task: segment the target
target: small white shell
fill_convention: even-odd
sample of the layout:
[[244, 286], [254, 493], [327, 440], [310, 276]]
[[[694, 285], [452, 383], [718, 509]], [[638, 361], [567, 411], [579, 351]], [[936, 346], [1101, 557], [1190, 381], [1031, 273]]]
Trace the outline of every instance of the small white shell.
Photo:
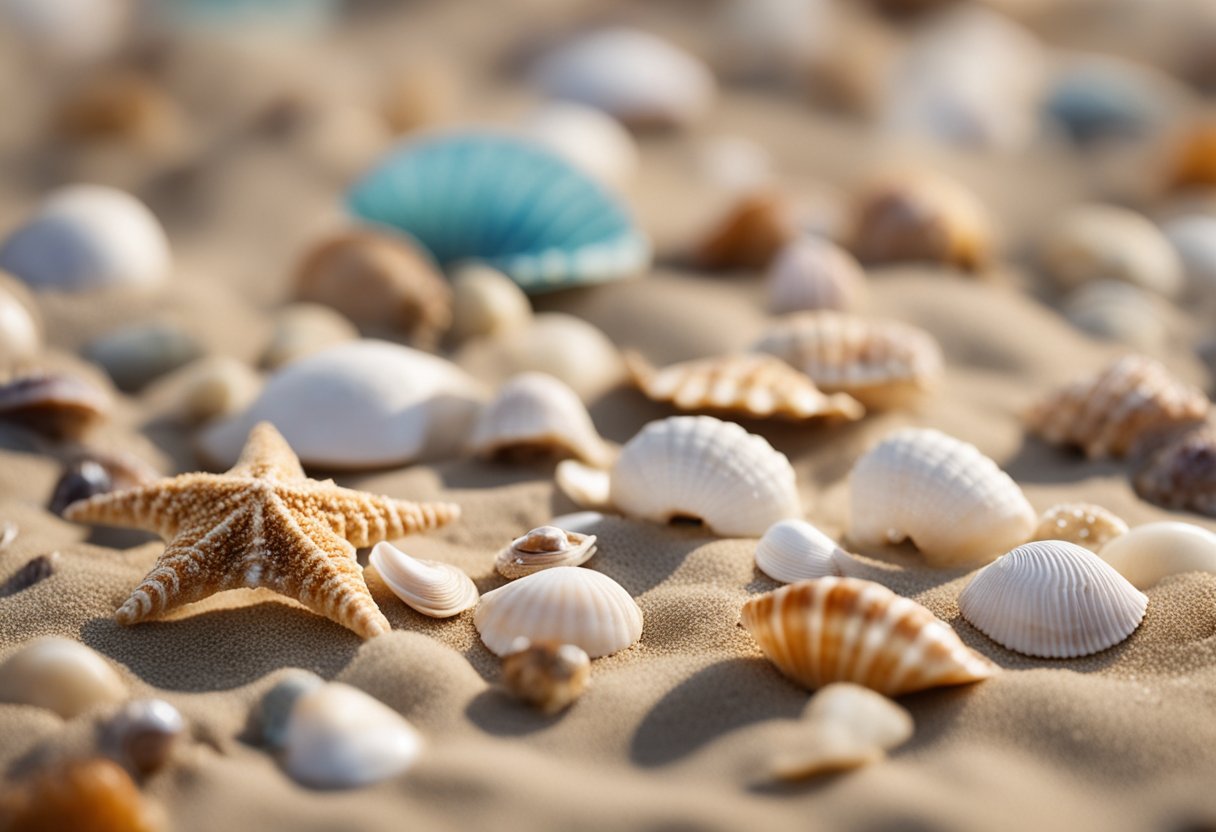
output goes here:
[[459, 568], [450, 564], [413, 558], [387, 542], [380, 542], [374, 547], [368, 560], [396, 596], [413, 609], [425, 615], [437, 618], [452, 617], [476, 605], [479, 599], [478, 590], [470, 578]]
[[1141, 624], [1149, 599], [1102, 559], [1083, 547], [1062, 541], [1038, 541], [1017, 547], [978, 572], [959, 597], [959, 607], [963, 617], [1003, 647], [1031, 656], [1055, 658], [1073, 658], [1097, 653], [1125, 640]]
[[834, 559], [837, 552], [844, 552], [833, 540], [811, 524], [802, 520], [783, 520], [771, 526], [758, 543], [755, 553], [756, 566], [765, 574], [781, 583], [789, 583], [839, 574]]
[[0, 664], [0, 702], [31, 705], [49, 709], [68, 720], [98, 704], [119, 702], [127, 697], [126, 686], [113, 668], [97, 653], [79, 642], [59, 637], [45, 637], [27, 644]]
[[1046, 269], [1062, 288], [1072, 288], [1090, 281], [1104, 278], [1123, 281], [1168, 297], [1177, 296], [1183, 288], [1184, 278], [1179, 258], [1169, 241], [1155, 225], [1143, 216], [1130, 210], [1110, 205], [1088, 204], [1073, 207], [1057, 220], [1044, 243], [1041, 256]]
[[302, 784], [316, 788], [347, 788], [372, 784], [400, 774], [411, 767], [423, 750], [423, 739], [414, 727], [393, 709], [353, 687], [340, 683], [328, 683], [306, 691], [297, 698], [288, 718], [283, 765], [289, 775]]
[[768, 305], [771, 312], [778, 314], [809, 310], [828, 309], [851, 311], [860, 305], [866, 291], [865, 276], [861, 266], [852, 255], [830, 241], [822, 238], [803, 236], [786, 245], [778, 254], [769, 268], [767, 282]]
[[491, 651], [501, 656], [511, 653], [516, 640], [522, 636], [533, 642], [552, 641], [577, 645], [593, 658], [609, 655], [629, 647], [640, 639], [643, 626], [642, 612], [624, 588], [607, 576], [589, 569], [563, 566], [543, 570], [486, 593], [475, 612], [474, 621], [482, 640]]
[[1107, 542], [1128, 532], [1128, 526], [1122, 519], [1101, 506], [1085, 503], [1068, 503], [1052, 506], [1040, 516], [1033, 540], [1062, 540], [1082, 546], [1096, 552]]
[[449, 333], [459, 343], [476, 336], [487, 336], [505, 333], [525, 328], [534, 316], [529, 300], [519, 285], [502, 273], [484, 264], [470, 264], [456, 269], [452, 279], [452, 326]]
[[943, 568], [982, 564], [1030, 538], [1037, 524], [1036, 514], [1015, 482], [974, 446], [935, 430], [911, 428], [895, 431], [858, 461], [850, 476], [851, 525], [847, 537], [858, 546], [896, 544], [909, 537], [931, 565]]
[[553, 150], [609, 187], [623, 188], [631, 181], [637, 171], [639, 154], [636, 141], [617, 120], [600, 110], [571, 103], [551, 102], [534, 111], [523, 120], [521, 127], [524, 134]]
[[612, 450], [600, 437], [584, 404], [575, 391], [555, 377], [540, 372], [528, 372], [516, 376], [503, 385], [493, 402], [481, 412], [470, 439], [470, 451], [481, 456], [490, 457], [514, 451], [537, 451], [551, 455], [572, 455], [590, 464], [602, 466], [609, 464], [613, 456]]
[[1166, 576], [1186, 572], [1216, 572], [1216, 535], [1206, 529], [1189, 523], [1166, 521], [1138, 526], [1127, 533], [1108, 542], [1098, 552], [1099, 556], [1139, 589], [1147, 589]]
[[546, 569], [562, 566], [580, 566], [596, 553], [596, 536], [564, 531], [558, 527], [550, 525], [539, 527], [516, 539], [508, 546], [499, 551], [495, 560], [495, 569], [503, 576], [509, 579], [516, 579]]

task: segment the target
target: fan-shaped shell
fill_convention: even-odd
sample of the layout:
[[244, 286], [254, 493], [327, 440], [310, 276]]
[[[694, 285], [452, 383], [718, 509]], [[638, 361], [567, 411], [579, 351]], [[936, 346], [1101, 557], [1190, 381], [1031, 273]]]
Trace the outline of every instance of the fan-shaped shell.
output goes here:
[[951, 567], [985, 563], [1002, 552], [1029, 539], [1037, 524], [1036, 514], [1015, 482], [974, 446], [935, 430], [908, 428], [893, 433], [858, 460], [850, 476], [851, 523], [848, 538], [859, 546], [895, 544], [909, 537], [932, 566]]
[[394, 150], [350, 190], [348, 201], [351, 211], [360, 218], [404, 231], [420, 242], [444, 268], [461, 260], [481, 260], [507, 274], [527, 291], [534, 292], [631, 276], [645, 269], [650, 263], [650, 246], [619, 202], [596, 182], [557, 155], [524, 138], [484, 132], [438, 134], [409, 142]]
[[[1204, 422], [1193, 429], [1168, 433], [1160, 445], [1151, 451], [1132, 479], [1137, 494], [1144, 499], [1167, 508], [1191, 510], [1208, 516], [1216, 516], [1216, 426]], [[1137, 456], [1142, 452], [1137, 448]]]
[[809, 376], [825, 392], [847, 392], [869, 407], [889, 407], [913, 398], [934, 387], [944, 372], [941, 348], [927, 332], [902, 322], [862, 318], [830, 311], [793, 314], [777, 324], [753, 348], [775, 355]]
[[589, 569], [562, 566], [544, 570], [522, 578], [485, 594], [475, 613], [474, 621], [483, 642], [495, 654], [502, 656], [512, 652], [516, 639], [523, 637], [531, 642], [552, 641], [577, 645], [593, 658], [608, 655], [629, 647], [640, 639], [643, 626], [642, 612], [623, 587], [607, 576]]
[[1129, 355], [1115, 361], [1097, 374], [1076, 380], [1044, 398], [1027, 412], [1026, 421], [1030, 429], [1048, 441], [1057, 444], [1080, 445], [1090, 458], [1124, 455], [1144, 433], [1204, 419], [1211, 403], [1203, 392], [1174, 378], [1162, 364], [1143, 356]]
[[1072, 207], [1053, 226], [1042, 246], [1041, 256], [1044, 266], [1058, 284], [1065, 288], [1071, 288], [1096, 279], [1120, 280], [1166, 296], [1175, 296], [1182, 290], [1184, 281], [1180, 260], [1167, 238], [1151, 221], [1136, 212], [1115, 206], [1092, 204]]
[[939, 686], [971, 683], [993, 676], [999, 669], [982, 656], [966, 647], [954, 631], [923, 606], [871, 581], [831, 576], [793, 584], [748, 600], [742, 608], [742, 622], [767, 656], [787, 677], [812, 690], [834, 682], [854, 682], [891, 697]]
[[470, 441], [470, 450], [485, 457], [507, 453], [572, 455], [593, 465], [608, 465], [614, 453], [597, 433], [588, 411], [576, 392], [555, 377], [542, 373], [531, 372], [518, 375], [503, 385], [495, 399], [479, 416]]
[[1033, 540], [1060, 540], [1083, 546], [1096, 552], [1108, 541], [1126, 533], [1129, 527], [1123, 520], [1102, 506], [1086, 503], [1067, 503], [1053, 506], [1044, 512], [1032, 537]]
[[385, 541], [373, 547], [369, 560], [384, 581], [397, 597], [413, 609], [425, 615], [437, 618], [452, 617], [476, 605], [480, 595], [472, 581], [462, 570], [451, 564], [413, 558]]
[[765, 574], [781, 583], [789, 583], [839, 574], [834, 559], [837, 552], [843, 552], [836, 542], [810, 523], [802, 520], [784, 520], [772, 525], [759, 541], [755, 553], [756, 566]]
[[964, 618], [1002, 646], [1029, 656], [1056, 658], [1072, 658], [1099, 652], [1125, 640], [1140, 625], [1149, 599], [1094, 553], [1070, 542], [1038, 541], [1019, 546], [979, 571], [959, 597], [959, 608]]
[[638, 353], [625, 353], [625, 363], [635, 382], [649, 399], [670, 403], [681, 410], [694, 411], [710, 410], [737, 414], [755, 418], [775, 418], [802, 420], [820, 417], [855, 421], [864, 415], [864, 406], [847, 394], [823, 394], [809, 377], [775, 357], [762, 354], [738, 354], [684, 362], [657, 369], [651, 365]]
[[1099, 556], [1139, 589], [1147, 589], [1168, 575], [1194, 571], [1216, 572], [1216, 534], [1199, 526], [1183, 522], [1165, 521], [1138, 526], [1127, 533], [1108, 542], [1098, 552]]
[[596, 536], [566, 531], [555, 526], [541, 526], [517, 538], [509, 545], [500, 550], [495, 559], [495, 568], [502, 576], [513, 580], [546, 569], [562, 566], [579, 566], [591, 558], [596, 552]]
[[825, 309], [844, 311], [851, 311], [860, 305], [866, 290], [864, 272], [853, 256], [829, 240], [805, 235], [789, 243], [779, 251], [768, 272], [767, 287], [769, 310], [776, 314]]

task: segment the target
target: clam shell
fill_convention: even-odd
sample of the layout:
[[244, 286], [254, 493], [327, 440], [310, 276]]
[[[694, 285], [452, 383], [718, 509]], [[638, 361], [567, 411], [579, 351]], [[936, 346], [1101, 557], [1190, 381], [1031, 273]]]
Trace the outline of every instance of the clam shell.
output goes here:
[[387, 542], [380, 542], [373, 549], [368, 560], [396, 596], [413, 609], [425, 615], [437, 618], [452, 617], [478, 604], [479, 597], [478, 590], [469, 577], [457, 567], [446, 563], [413, 558]]
[[1107, 542], [1128, 532], [1128, 526], [1122, 519], [1103, 507], [1087, 503], [1067, 503], [1053, 506], [1041, 515], [1031, 540], [1059, 540], [1083, 546], [1093, 551], [1097, 551]]
[[111, 397], [101, 389], [77, 376], [34, 372], [17, 376], [0, 385], [0, 420], [18, 422], [55, 439], [77, 439], [106, 418], [111, 410]]
[[453, 320], [450, 334], [459, 343], [476, 336], [491, 336], [524, 329], [532, 319], [532, 309], [527, 297], [517, 284], [497, 270], [476, 263], [456, 269], [452, 279], [452, 308]]
[[804, 580], [815, 579], [840, 573], [834, 562], [835, 553], [844, 551], [833, 540], [811, 524], [802, 520], [783, 520], [771, 526], [758, 543], [755, 553], [756, 565], [764, 574], [782, 583], [793, 583]]
[[1167, 434], [1159, 446], [1151, 450], [1132, 478], [1136, 493], [1144, 499], [1167, 508], [1191, 510], [1208, 516], [1216, 516], [1216, 426], [1204, 422], [1192, 429], [1184, 429]]
[[46, 708], [67, 719], [74, 717], [97, 705], [122, 701], [127, 695], [126, 686], [115, 670], [95, 651], [78, 642], [58, 637], [44, 637], [24, 645], [0, 664], [0, 701]]
[[1025, 655], [1053, 658], [1073, 658], [1097, 653], [1125, 640], [1140, 625], [1149, 599], [1102, 559], [1088, 549], [1063, 541], [1038, 541], [1019, 546], [979, 571], [957, 599], [963, 617], [1000, 645]]
[[766, 189], [740, 195], [725, 214], [718, 219], [695, 248], [694, 259], [700, 266], [710, 269], [763, 269], [768, 267], [777, 253], [799, 234], [799, 218], [795, 206], [790, 198], [776, 190]]
[[495, 567], [499, 574], [509, 579], [516, 579], [546, 569], [561, 566], [580, 566], [596, 553], [596, 536], [565, 531], [559, 527], [550, 525], [537, 528], [516, 539], [508, 546], [499, 551], [495, 560]]
[[550, 102], [533, 111], [522, 120], [520, 127], [523, 134], [547, 147], [608, 187], [622, 189], [633, 179], [639, 165], [639, 150], [635, 140], [619, 121], [600, 110], [568, 102]]
[[860, 306], [866, 291], [865, 275], [860, 265], [852, 255], [828, 240], [804, 235], [790, 242], [778, 252], [769, 269], [766, 284], [769, 310], [776, 314], [825, 309], [843, 311], [850, 311]]
[[765, 654], [787, 677], [812, 690], [836, 682], [854, 682], [888, 696], [897, 696], [939, 686], [965, 684], [992, 677], [999, 669], [988, 660], [965, 646], [954, 631], [926, 608], [875, 583], [858, 579], [827, 577], [793, 584], [748, 600], [742, 608], [742, 622]]
[[390, 153], [347, 194], [350, 211], [364, 220], [406, 232], [424, 246], [443, 268], [462, 260], [479, 260], [501, 270], [530, 293], [633, 276], [650, 266], [650, 243], [632, 222], [623, 205], [594, 180], [556, 154], [526, 139], [508, 135], [474, 131], [437, 134], [407, 142]]
[[562, 644], [551, 641], [533, 644], [521, 637], [513, 646], [513, 650], [503, 660], [502, 673], [503, 685], [512, 695], [536, 707], [545, 715], [553, 715], [567, 708], [585, 691], [590, 679], [590, 658], [582, 648], [572, 644]]
[[608, 465], [612, 460], [613, 452], [596, 431], [589, 413], [577, 393], [557, 378], [543, 373], [529, 372], [514, 377], [500, 389], [495, 399], [479, 415], [468, 446], [473, 453], [487, 457], [535, 453], [543, 455], [574, 456], [593, 465]]
[[857, 462], [850, 475], [851, 526], [847, 537], [859, 546], [893, 545], [909, 537], [930, 564], [939, 568], [984, 564], [1002, 552], [1029, 539], [1037, 524], [1036, 514], [1015, 482], [992, 461], [972, 445], [935, 430], [910, 428], [892, 433]]
[[145, 775], [162, 767], [167, 763], [186, 729], [186, 723], [180, 712], [170, 703], [160, 699], [141, 699], [128, 702], [116, 713], [107, 726], [106, 731], [108, 742], [135, 771]]
[[1108, 280], [1095, 280], [1079, 287], [1064, 300], [1061, 307], [1066, 317], [1077, 327], [1095, 336], [1144, 350], [1159, 350], [1167, 343], [1171, 334], [1171, 324], [1164, 311], [1159, 305], [1161, 299], [1144, 290], [1120, 281]]
[[1183, 522], [1165, 521], [1138, 526], [1127, 533], [1108, 542], [1099, 550], [1098, 555], [1138, 589], [1147, 589], [1166, 576], [1187, 572], [1216, 572], [1216, 534], [1199, 526]]
[[917, 397], [936, 386], [944, 372], [941, 348], [927, 332], [902, 322], [861, 318], [831, 310], [793, 314], [777, 324], [754, 346], [755, 350], [775, 355], [810, 377], [825, 392], [843, 392], [852, 395], [868, 407], [891, 407]]
[[1044, 398], [1026, 413], [1026, 423], [1031, 430], [1051, 443], [1081, 446], [1089, 458], [1122, 457], [1142, 435], [1177, 425], [1203, 420], [1211, 404], [1203, 392], [1174, 378], [1162, 364], [1143, 356], [1129, 355], [1115, 361], [1096, 374], [1076, 380]]
[[579, 646], [593, 659], [629, 648], [641, 638], [643, 624], [642, 612], [624, 588], [607, 576], [589, 569], [561, 566], [536, 572], [485, 594], [475, 612], [474, 622], [483, 642], [495, 654], [502, 656], [512, 652], [517, 638], [524, 637], [531, 642], [554, 641]]
[[1110, 205], [1089, 204], [1072, 207], [1056, 222], [1042, 244], [1040, 255], [1044, 268], [1061, 288], [1073, 288], [1092, 280], [1105, 279], [1119, 280], [1167, 297], [1177, 296], [1184, 287], [1184, 278], [1179, 258], [1167, 238], [1151, 221], [1134, 211]]
[[639, 388], [652, 400], [670, 403], [678, 409], [689, 411], [712, 411], [737, 414], [754, 418], [779, 418], [791, 420], [804, 420], [818, 417], [845, 420], [857, 420], [864, 414], [864, 407], [849, 395], [841, 393], [830, 395], [822, 393], [812, 380], [776, 357], [760, 354], [740, 354], [683, 362], [658, 369], [649, 364], [639, 353], [625, 353], [626, 366]]

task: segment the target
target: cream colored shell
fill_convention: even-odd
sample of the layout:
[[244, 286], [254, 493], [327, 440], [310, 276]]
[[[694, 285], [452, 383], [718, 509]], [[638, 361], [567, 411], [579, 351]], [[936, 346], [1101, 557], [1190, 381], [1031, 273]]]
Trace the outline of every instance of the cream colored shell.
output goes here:
[[399, 599], [415, 610], [425, 615], [438, 618], [452, 617], [476, 605], [480, 595], [472, 581], [462, 570], [450, 564], [413, 558], [387, 542], [380, 542], [373, 548], [369, 560], [385, 583]]
[[858, 546], [877, 546], [911, 539], [931, 565], [939, 567], [976, 566], [1029, 539], [1037, 524], [1037, 516], [1016, 483], [991, 460], [972, 445], [932, 429], [909, 428], [895, 431], [858, 461], [850, 476], [851, 523], [847, 537]]
[[596, 536], [566, 531], [555, 526], [541, 526], [517, 538], [509, 545], [500, 550], [495, 559], [495, 569], [501, 575], [509, 579], [516, 579], [542, 570], [559, 566], [580, 566], [596, 553]]
[[1042, 245], [1041, 258], [1046, 269], [1059, 285], [1069, 288], [1097, 279], [1119, 280], [1170, 297], [1178, 295], [1185, 285], [1181, 261], [1168, 239], [1152, 222], [1139, 213], [1113, 205], [1087, 204], [1072, 207], [1055, 221]]
[[1216, 535], [1204, 528], [1184, 522], [1165, 521], [1138, 526], [1127, 533], [1110, 541], [1099, 550], [1098, 555], [1138, 589], [1147, 589], [1166, 576], [1187, 572], [1216, 572]]
[[555, 470], [555, 482], [559, 490], [581, 507], [587, 509], [612, 509], [611, 486], [611, 471], [589, 466], [570, 458], [559, 463]]
[[1061, 540], [1083, 546], [1097, 552], [1106, 542], [1127, 532], [1129, 527], [1122, 519], [1103, 507], [1087, 503], [1067, 503], [1053, 506], [1044, 512], [1039, 519], [1039, 523], [1032, 537], [1033, 540]]
[[452, 327], [449, 334], [459, 343], [473, 337], [499, 335], [525, 328], [533, 318], [532, 308], [525, 293], [515, 282], [500, 272], [483, 264], [471, 264], [457, 268], [452, 278]]
[[789, 243], [779, 251], [769, 268], [766, 286], [769, 310], [776, 314], [813, 310], [829, 310], [852, 311], [860, 306], [866, 293], [865, 276], [861, 266], [852, 255], [827, 239], [805, 235]]
[[1038, 541], [1019, 546], [979, 571], [959, 596], [959, 608], [964, 618], [1002, 646], [1027, 655], [1052, 658], [1073, 658], [1099, 652], [1125, 640], [1140, 625], [1149, 599], [1094, 553], [1070, 542]]
[[836, 542], [807, 521], [794, 519], [778, 521], [766, 531], [756, 547], [755, 560], [760, 571], [777, 581], [787, 583], [839, 574], [835, 561], [836, 553], [844, 554]]
[[81, 643], [62, 637], [44, 637], [32, 641], [7, 658], [0, 666], [0, 702], [30, 705], [48, 709], [67, 719], [74, 717], [97, 705], [115, 703], [127, 698], [126, 686], [116, 671], [97, 653]]

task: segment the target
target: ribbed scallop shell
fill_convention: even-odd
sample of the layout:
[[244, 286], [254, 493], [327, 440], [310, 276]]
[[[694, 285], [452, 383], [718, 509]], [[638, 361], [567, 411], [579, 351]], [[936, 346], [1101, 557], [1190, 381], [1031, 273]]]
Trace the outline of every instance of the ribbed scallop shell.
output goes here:
[[546, 569], [562, 566], [579, 566], [591, 558], [596, 552], [596, 536], [566, 531], [555, 526], [543, 526], [515, 539], [510, 545], [500, 550], [495, 559], [495, 568], [504, 578], [515, 579]]
[[1143, 433], [1203, 419], [1211, 404], [1203, 391], [1179, 381], [1160, 363], [1141, 355], [1128, 355], [1117, 360], [1098, 373], [1075, 381], [1047, 396], [1028, 411], [1025, 421], [1031, 430], [1051, 443], [1081, 446], [1089, 458], [1124, 455]]
[[643, 626], [642, 612], [626, 590], [606, 575], [577, 567], [554, 567], [522, 578], [485, 594], [475, 612], [474, 622], [485, 645], [497, 655], [504, 656], [512, 652], [516, 639], [523, 637], [532, 642], [552, 641], [577, 645], [593, 658], [609, 655], [629, 647], [640, 639]]
[[1002, 646], [1033, 657], [1072, 658], [1099, 652], [1125, 640], [1140, 625], [1149, 599], [1092, 551], [1064, 541], [1038, 541], [1017, 547], [978, 572], [959, 597], [959, 608], [964, 618]]
[[493, 402], [481, 412], [472, 434], [469, 448], [476, 454], [489, 457], [498, 455], [536, 453], [561, 456], [574, 456], [593, 465], [607, 465], [612, 461], [612, 451], [597, 433], [588, 411], [576, 392], [560, 380], [546, 373], [528, 372], [516, 376], [503, 385]]
[[1098, 555], [1140, 590], [1150, 587], [1166, 576], [1186, 572], [1216, 572], [1216, 533], [1189, 523], [1166, 521], [1138, 526], [1127, 533], [1110, 541], [1099, 550]]
[[415, 559], [385, 541], [373, 547], [369, 560], [385, 583], [399, 599], [418, 612], [436, 618], [452, 617], [476, 605], [479, 599], [478, 590], [469, 577], [456, 566], [440, 562]]
[[800, 311], [825, 309], [849, 311], [859, 306], [866, 289], [864, 272], [853, 256], [830, 241], [819, 237], [805, 236], [788, 243], [777, 255], [770, 267], [767, 280], [768, 306], [773, 313], [782, 314]]
[[982, 564], [1030, 538], [1038, 518], [1017, 484], [977, 447], [932, 429], [909, 428], [894, 432], [859, 460], [850, 475], [851, 522], [848, 538], [859, 546], [894, 545], [909, 537], [932, 566], [947, 567]]
[[1132, 478], [1136, 493], [1144, 499], [1167, 508], [1191, 510], [1208, 516], [1216, 516], [1216, 428], [1210, 424], [1203, 424], [1192, 430], [1184, 430], [1165, 441], [1150, 454]]
[[799, 313], [784, 319], [754, 346], [756, 350], [775, 355], [809, 376], [824, 391], [849, 393], [871, 408], [894, 406], [935, 386], [943, 374], [943, 358], [939, 345], [927, 332], [902, 322], [863, 318], [832, 311]]
[[835, 553], [843, 551], [832, 539], [808, 522], [801, 520], [784, 520], [772, 525], [759, 541], [755, 553], [756, 566], [765, 574], [781, 583], [788, 583], [840, 574], [834, 563]]
[[1053, 506], [1044, 512], [1032, 537], [1033, 540], [1061, 540], [1083, 546], [1093, 551], [1099, 550], [1107, 541], [1127, 533], [1128, 527], [1124, 521], [1102, 506], [1086, 503], [1069, 503]]
[[626, 365], [635, 382], [649, 399], [670, 403], [681, 410], [693, 411], [708, 410], [733, 413], [756, 418], [780, 418], [790, 420], [804, 420], [818, 417], [855, 420], [864, 415], [864, 406], [847, 394], [823, 394], [811, 379], [777, 358], [761, 354], [740, 354], [683, 362], [658, 369], [649, 364], [639, 353], [625, 353]]
[[748, 600], [742, 608], [742, 622], [770, 660], [789, 678], [812, 690], [834, 682], [854, 682], [892, 697], [940, 686], [971, 683], [993, 676], [999, 668], [964, 645], [954, 631], [925, 607], [876, 583], [852, 578], [827, 577], [793, 584]]

